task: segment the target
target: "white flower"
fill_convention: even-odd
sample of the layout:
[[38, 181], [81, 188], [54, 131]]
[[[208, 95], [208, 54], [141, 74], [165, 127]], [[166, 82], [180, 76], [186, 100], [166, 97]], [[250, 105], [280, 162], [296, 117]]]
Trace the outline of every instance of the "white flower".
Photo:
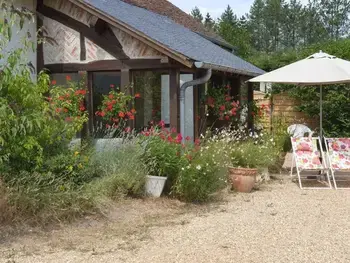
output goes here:
[[184, 170], [186, 169], [182, 167], [183, 168], [181, 168], [183, 172]]
[[201, 166], [199, 164], [196, 168], [197, 170], [201, 170]]

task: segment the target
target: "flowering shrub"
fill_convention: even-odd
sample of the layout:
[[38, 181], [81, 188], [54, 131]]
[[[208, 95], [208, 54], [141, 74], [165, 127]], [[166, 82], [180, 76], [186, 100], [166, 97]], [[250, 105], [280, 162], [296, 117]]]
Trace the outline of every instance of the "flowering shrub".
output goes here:
[[140, 94], [135, 94], [134, 98], [133, 97], [117, 90], [112, 89], [108, 95], [104, 95], [103, 98], [102, 104], [99, 108], [99, 110], [96, 115], [101, 117], [106, 123], [107, 128], [113, 127], [111, 128], [125, 128], [126, 124], [128, 120], [134, 120], [135, 118], [136, 110], [132, 107], [130, 110], [130, 105], [133, 104], [134, 99], [140, 98]]
[[[159, 176], [176, 177], [179, 171], [185, 158], [190, 159], [192, 158], [192, 151], [193, 147], [188, 143], [182, 144], [182, 135], [177, 133], [176, 130], [169, 130], [164, 127], [164, 122], [162, 121], [156, 126], [142, 132], [141, 138], [141, 142], [144, 147], [144, 154], [142, 159], [152, 176]], [[186, 138], [187, 142], [191, 138]]]
[[209, 88], [207, 96], [205, 100], [205, 104], [209, 107], [210, 114], [216, 116], [220, 120], [224, 120], [234, 122], [238, 120], [239, 113], [241, 109], [239, 101], [235, 101], [234, 98], [229, 95], [230, 87], [229, 85], [224, 88]]
[[75, 132], [82, 128], [83, 123], [85, 123], [88, 119], [88, 115], [87, 110], [85, 104], [85, 98], [87, 91], [85, 88], [85, 84], [82, 80], [80, 83], [72, 82], [71, 78], [68, 74], [66, 77], [68, 87], [61, 86], [57, 86], [55, 80], [50, 81], [52, 86], [49, 91], [50, 95], [48, 99], [50, 106], [53, 115], [58, 117], [64, 120], [74, 126], [74, 132]]

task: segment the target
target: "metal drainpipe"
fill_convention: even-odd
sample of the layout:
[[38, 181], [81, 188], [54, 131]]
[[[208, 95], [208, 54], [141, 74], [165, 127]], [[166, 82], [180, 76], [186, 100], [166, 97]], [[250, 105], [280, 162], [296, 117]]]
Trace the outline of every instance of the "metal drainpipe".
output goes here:
[[[207, 69], [206, 74], [202, 77], [198, 79], [187, 82], [186, 82], [181, 86], [180, 91], [180, 131], [183, 137], [182, 139], [183, 143], [185, 140], [184, 136], [185, 132], [185, 93], [187, 88], [193, 86], [200, 85], [206, 83], [211, 78], [212, 74], [212, 69]], [[199, 64], [195, 63], [197, 68], [200, 68], [200, 62]]]

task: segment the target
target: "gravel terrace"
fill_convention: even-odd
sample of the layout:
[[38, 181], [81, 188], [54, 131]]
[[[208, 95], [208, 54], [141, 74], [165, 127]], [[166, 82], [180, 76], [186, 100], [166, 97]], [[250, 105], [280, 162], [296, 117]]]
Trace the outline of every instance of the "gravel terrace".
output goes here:
[[82, 222], [44, 232], [36, 229], [26, 230], [27, 234], [4, 236], [0, 244], [0, 262], [101, 262], [105, 263], [126, 262], [175, 262], [179, 263], [202, 262], [309, 262], [350, 262], [350, 191], [320, 190], [300, 190], [297, 185], [286, 179], [268, 184], [252, 194], [228, 194], [225, 202], [203, 206], [185, 205], [178, 202], [164, 199], [140, 201], [130, 200], [117, 206], [107, 220], [87, 218]]

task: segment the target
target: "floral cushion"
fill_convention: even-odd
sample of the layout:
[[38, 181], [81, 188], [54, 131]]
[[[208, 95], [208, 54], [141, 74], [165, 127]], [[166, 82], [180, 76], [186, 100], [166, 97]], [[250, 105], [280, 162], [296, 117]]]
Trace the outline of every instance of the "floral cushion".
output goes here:
[[312, 152], [313, 150], [313, 143], [312, 138], [306, 137], [302, 137], [298, 138], [292, 138], [292, 142], [296, 151], [307, 151]]
[[330, 150], [331, 150], [339, 152], [350, 152], [350, 138], [339, 138], [337, 139], [330, 139], [329, 138], [328, 143]]
[[297, 167], [303, 170], [309, 170], [324, 169], [319, 157], [320, 155], [321, 154], [317, 151], [311, 151], [313, 152], [307, 151], [296, 151], [296, 161]]
[[333, 169], [338, 170], [350, 170], [350, 152], [342, 151], [331, 151], [330, 154], [330, 158], [332, 166]]

